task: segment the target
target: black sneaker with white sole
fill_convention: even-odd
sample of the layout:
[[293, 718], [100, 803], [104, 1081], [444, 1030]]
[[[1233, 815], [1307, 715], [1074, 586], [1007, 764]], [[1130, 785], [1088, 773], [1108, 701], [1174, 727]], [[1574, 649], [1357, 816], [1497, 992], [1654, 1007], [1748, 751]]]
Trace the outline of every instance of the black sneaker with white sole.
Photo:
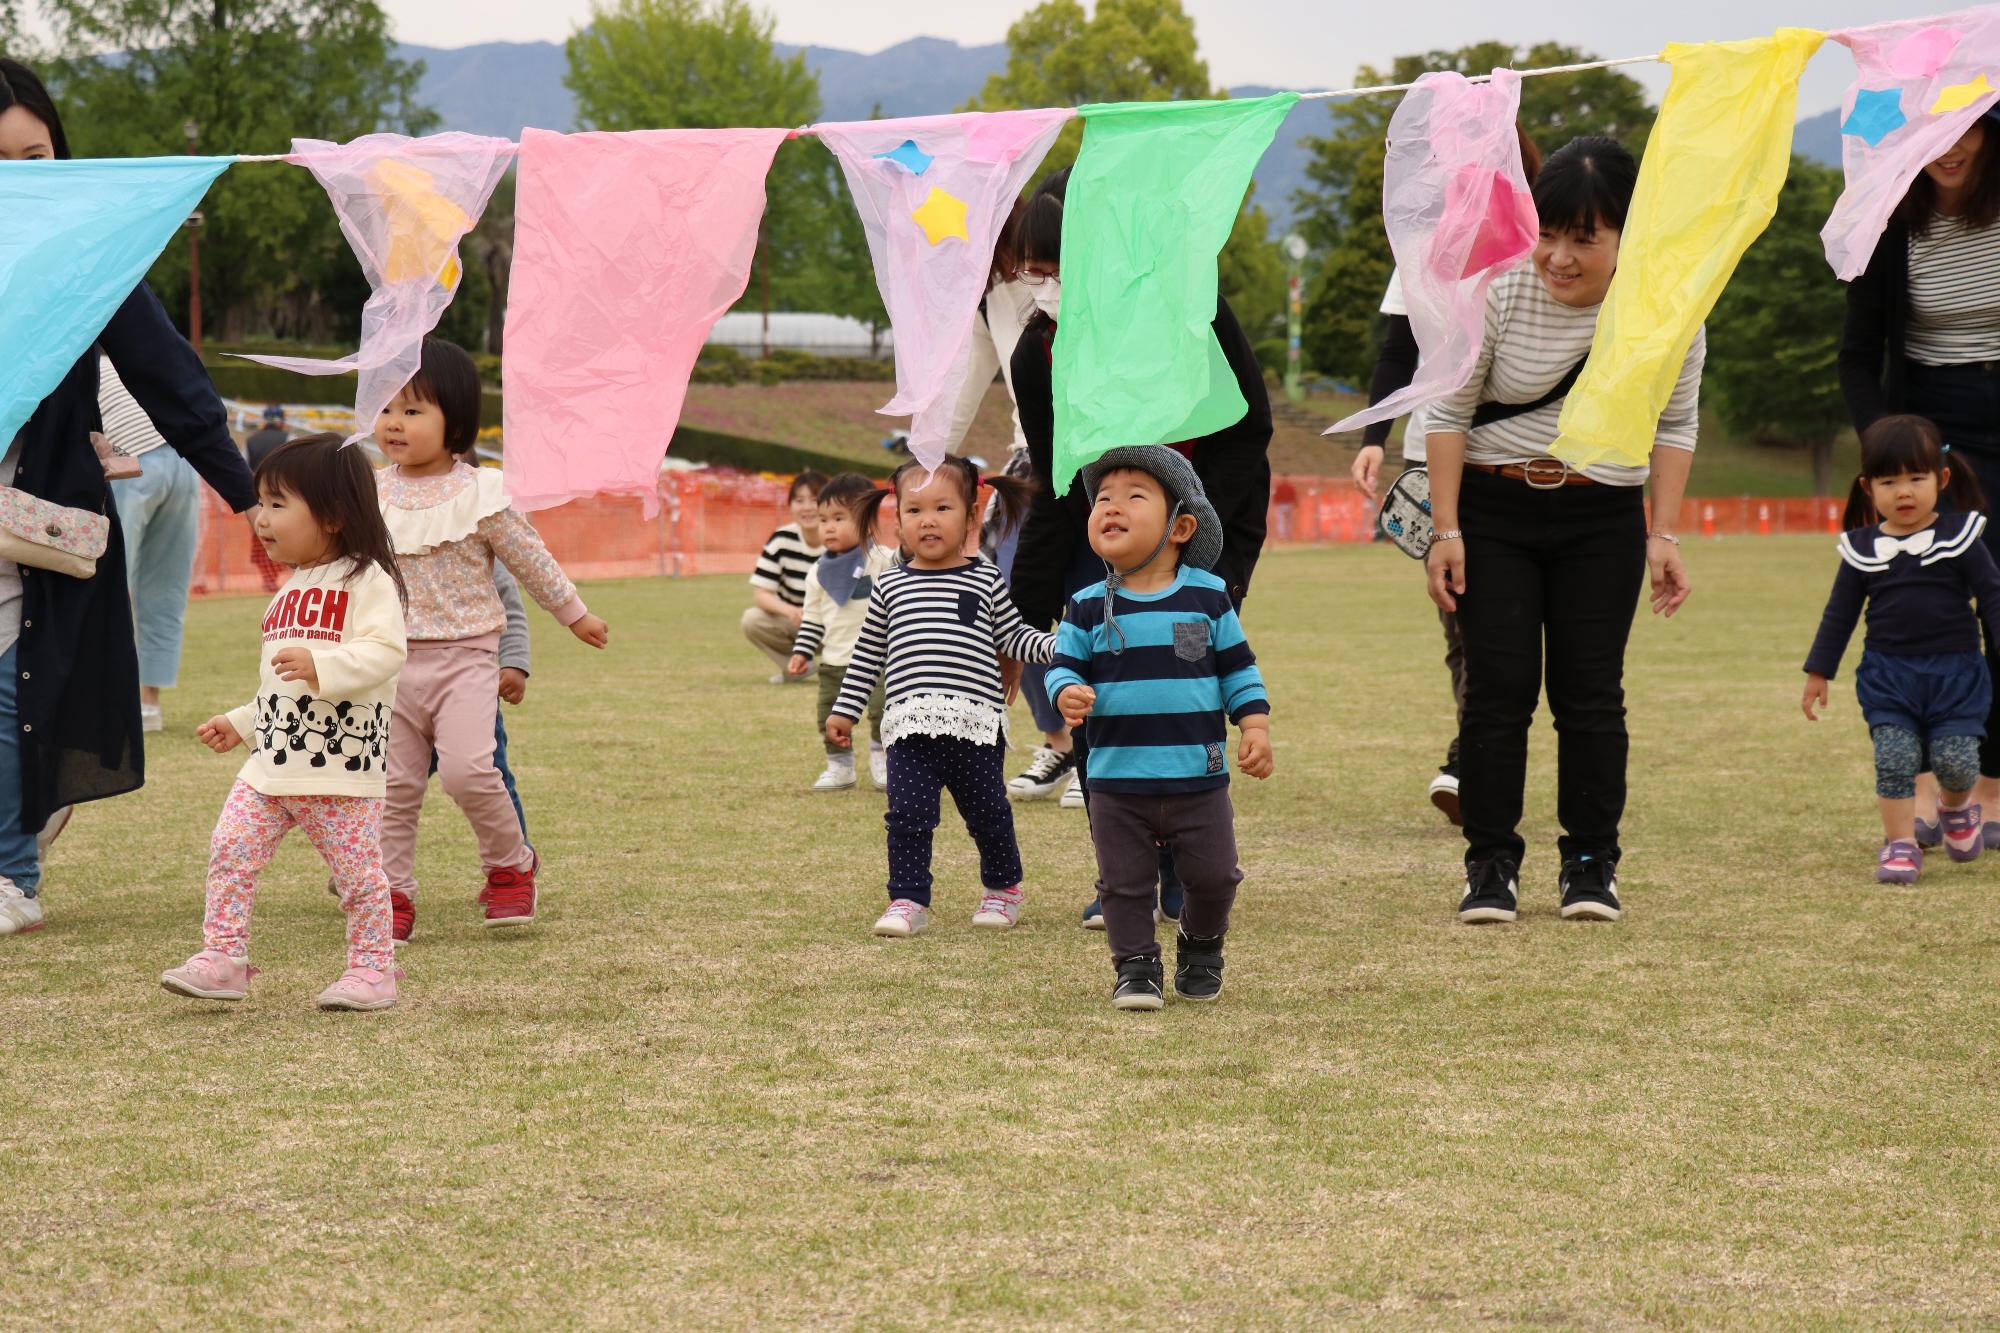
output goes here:
[[1038, 747], [1026, 771], [1008, 781], [1007, 792], [1009, 798], [1015, 801], [1041, 799], [1056, 794], [1069, 780], [1075, 765], [1075, 752], [1059, 753], [1046, 747]]
[[1511, 923], [1517, 919], [1518, 869], [1514, 862], [1501, 858], [1466, 862], [1466, 890], [1458, 909], [1458, 919], [1465, 924]]
[[1184, 999], [1200, 1002], [1211, 1001], [1218, 997], [1222, 988], [1223, 952], [1224, 936], [1196, 937], [1177, 931], [1175, 986], [1176, 994]]
[[1125, 1010], [1158, 1010], [1163, 1008], [1163, 965], [1157, 957], [1135, 957], [1118, 964], [1116, 981], [1112, 998], [1114, 1008]]
[[1616, 892], [1616, 864], [1600, 857], [1580, 856], [1565, 862], [1560, 873], [1561, 904], [1560, 915], [1565, 920], [1601, 921], [1612, 922], [1620, 919], [1621, 905]]

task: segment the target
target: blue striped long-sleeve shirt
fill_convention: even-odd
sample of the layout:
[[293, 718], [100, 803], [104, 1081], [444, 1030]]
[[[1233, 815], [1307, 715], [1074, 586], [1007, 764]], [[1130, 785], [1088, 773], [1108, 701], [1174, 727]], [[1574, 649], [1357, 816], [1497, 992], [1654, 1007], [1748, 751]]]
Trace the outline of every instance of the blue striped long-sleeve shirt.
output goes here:
[[1073, 684], [1096, 690], [1095, 708], [1086, 723], [1089, 748], [1086, 783], [1092, 790], [1131, 794], [1184, 793], [1211, 789], [1228, 783], [1226, 722], [1270, 711], [1261, 675], [1222, 580], [1205, 571], [1183, 567], [1168, 588], [1148, 595], [1120, 589], [1115, 607], [1117, 632], [1106, 635], [1104, 583], [1095, 584], [1073, 596], [1058, 631], [1055, 658], [1044, 680], [1051, 701]]

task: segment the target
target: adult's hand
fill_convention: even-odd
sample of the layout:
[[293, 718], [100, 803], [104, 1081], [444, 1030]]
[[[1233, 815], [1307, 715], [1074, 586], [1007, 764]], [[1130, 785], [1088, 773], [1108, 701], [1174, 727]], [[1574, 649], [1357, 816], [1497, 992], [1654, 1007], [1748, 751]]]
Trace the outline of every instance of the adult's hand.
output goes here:
[[1457, 598], [1466, 591], [1466, 558], [1463, 538], [1434, 540], [1426, 556], [1429, 590], [1432, 601], [1445, 611], [1457, 611]]
[[1373, 503], [1379, 499], [1377, 484], [1385, 454], [1383, 446], [1369, 445], [1360, 449], [1350, 470], [1351, 477], [1364, 496]]
[[1678, 545], [1654, 535], [1648, 539], [1647, 556], [1651, 586], [1651, 604], [1653, 612], [1670, 618], [1689, 597], [1692, 588]]

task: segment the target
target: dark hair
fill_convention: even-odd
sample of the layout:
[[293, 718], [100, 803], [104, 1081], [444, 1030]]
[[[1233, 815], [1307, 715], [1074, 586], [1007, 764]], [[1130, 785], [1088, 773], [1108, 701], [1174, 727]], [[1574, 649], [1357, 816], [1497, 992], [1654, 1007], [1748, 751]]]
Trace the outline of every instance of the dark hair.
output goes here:
[[49, 133], [52, 150], [56, 159], [69, 159], [71, 154], [59, 114], [42, 80], [28, 67], [12, 59], [0, 58], [0, 113], [16, 105], [32, 114], [43, 123]]
[[787, 491], [787, 502], [794, 500], [801, 489], [806, 489], [817, 499], [820, 489], [828, 483], [827, 475], [814, 469], [806, 469], [797, 474], [792, 480]]
[[999, 230], [987, 281], [987, 290], [1017, 277], [1021, 264], [1019, 249], [1019, 226], [1025, 211], [1025, 202], [1017, 198], [1013, 203], [1007, 216]]
[[1613, 140], [1599, 135], [1574, 138], [1543, 161], [1533, 179], [1533, 200], [1543, 228], [1594, 235], [1600, 225], [1623, 231], [1639, 168], [1629, 151]]
[[426, 336], [422, 343], [420, 367], [406, 387], [414, 398], [437, 405], [445, 419], [444, 445], [451, 453], [461, 455], [470, 452], [476, 444], [481, 412], [481, 388], [478, 369], [471, 355], [455, 344], [440, 338]]
[[[1982, 142], [1975, 159], [1975, 181], [1968, 195], [1963, 220], [1971, 228], [1984, 228], [2000, 220], [2000, 124], [1983, 116], [1973, 123], [1982, 129]], [[1924, 237], [1936, 212], [1936, 186], [1927, 173], [1920, 170], [1892, 214], [1893, 221], [1902, 225], [1915, 237]]]
[[1524, 177], [1531, 190], [1535, 184], [1543, 164], [1543, 156], [1538, 146], [1522, 125], [1517, 120], [1516, 131]]
[[1030, 198], [1021, 213], [1016, 229], [1017, 267], [1029, 263], [1060, 265], [1062, 220], [1070, 169], [1066, 168], [1048, 177]]
[[1851, 531], [1880, 521], [1867, 487], [1870, 480], [1907, 473], [1937, 474], [1949, 468], [1951, 474], [1948, 488], [1941, 493], [1940, 502], [1959, 512], [1985, 511], [1986, 501], [1973, 468], [1966, 461], [1950, 468], [1949, 447], [1937, 426], [1929, 419], [1914, 415], [1893, 415], [1878, 419], [1861, 434], [1861, 469], [1850, 490], [1843, 519], [1844, 526]]
[[839, 504], [848, 509], [859, 524], [861, 520], [863, 508], [873, 500], [879, 500], [884, 493], [870, 478], [857, 473], [849, 472], [834, 476], [818, 489], [817, 500], [820, 504]]
[[297, 496], [331, 537], [338, 555], [351, 562], [347, 577], [353, 578], [372, 562], [390, 576], [403, 600], [408, 597], [381, 511], [374, 470], [362, 448], [346, 446], [338, 433], [322, 433], [293, 438], [272, 451], [258, 466], [253, 477], [260, 494], [284, 492]]
[[[983, 485], [991, 489], [996, 497], [1000, 523], [1007, 529], [1016, 526], [1025, 518], [1028, 504], [1035, 490], [1034, 483], [1007, 476], [980, 477], [977, 468], [969, 460], [956, 456], [947, 456], [937, 469], [938, 473], [951, 475], [958, 483], [969, 517], [976, 501], [979, 487]], [[891, 490], [899, 501], [905, 476], [914, 473], [921, 476], [929, 471], [927, 465], [916, 459], [900, 466], [891, 476]], [[863, 539], [870, 540], [879, 514], [879, 506], [868, 510], [858, 518]]]

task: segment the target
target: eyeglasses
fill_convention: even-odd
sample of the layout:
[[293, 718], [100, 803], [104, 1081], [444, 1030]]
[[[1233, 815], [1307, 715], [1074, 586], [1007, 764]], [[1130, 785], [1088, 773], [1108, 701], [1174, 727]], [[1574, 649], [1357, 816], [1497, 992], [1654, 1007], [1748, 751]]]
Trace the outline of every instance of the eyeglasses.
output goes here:
[[1059, 275], [1055, 272], [1047, 272], [1023, 267], [1017, 274], [1018, 280], [1024, 285], [1031, 287], [1038, 287], [1051, 282], [1059, 282]]

